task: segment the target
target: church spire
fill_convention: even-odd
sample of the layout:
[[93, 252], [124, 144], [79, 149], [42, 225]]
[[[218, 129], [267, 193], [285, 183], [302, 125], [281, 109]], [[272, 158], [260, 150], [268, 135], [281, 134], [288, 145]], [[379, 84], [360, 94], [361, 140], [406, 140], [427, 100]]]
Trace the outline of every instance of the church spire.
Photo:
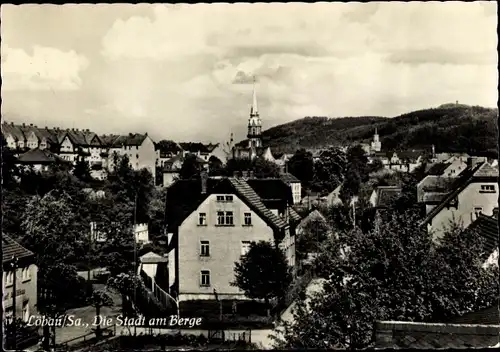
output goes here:
[[257, 103], [256, 84], [256, 78], [254, 75], [253, 80], [253, 101], [251, 109], [251, 115], [254, 116], [258, 116], [258, 107]]

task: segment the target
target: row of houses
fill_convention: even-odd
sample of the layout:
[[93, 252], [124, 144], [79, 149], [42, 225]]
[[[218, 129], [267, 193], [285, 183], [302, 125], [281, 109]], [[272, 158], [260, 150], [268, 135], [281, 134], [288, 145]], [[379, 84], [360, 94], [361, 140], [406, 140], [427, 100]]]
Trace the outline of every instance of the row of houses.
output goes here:
[[32, 124], [26, 124], [2, 123], [2, 134], [9, 148], [16, 152], [20, 164], [32, 166], [35, 170], [46, 170], [49, 165], [57, 161], [67, 162], [74, 165], [78, 160], [84, 160], [89, 164], [92, 176], [96, 179], [102, 180], [106, 177], [107, 171], [113, 167], [114, 153], [128, 156], [130, 165], [135, 170], [146, 168], [154, 175], [159, 167], [164, 174], [168, 187], [172, 172], [178, 172], [185, 157], [189, 154], [196, 155], [200, 163], [206, 168], [212, 155], [221, 155], [219, 144], [187, 143], [177, 143], [173, 142], [156, 144], [147, 133], [130, 133], [126, 135], [99, 135], [87, 129], [80, 129], [41, 128]]

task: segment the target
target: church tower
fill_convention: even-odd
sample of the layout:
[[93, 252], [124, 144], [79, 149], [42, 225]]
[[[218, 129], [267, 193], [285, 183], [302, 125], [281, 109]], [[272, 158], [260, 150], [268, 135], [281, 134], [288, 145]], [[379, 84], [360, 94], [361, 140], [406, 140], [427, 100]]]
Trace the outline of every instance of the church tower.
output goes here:
[[375, 132], [373, 137], [373, 141], [371, 144], [371, 151], [374, 152], [380, 152], [381, 150], [381, 143], [379, 139], [379, 136], [377, 132], [377, 128], [375, 128]]
[[250, 111], [250, 116], [248, 122], [248, 129], [247, 138], [249, 143], [248, 147], [252, 149], [262, 147], [262, 141], [261, 137], [262, 131], [262, 122], [259, 115], [257, 102], [256, 87], [256, 80], [254, 76], [253, 89], [253, 100], [252, 105]]

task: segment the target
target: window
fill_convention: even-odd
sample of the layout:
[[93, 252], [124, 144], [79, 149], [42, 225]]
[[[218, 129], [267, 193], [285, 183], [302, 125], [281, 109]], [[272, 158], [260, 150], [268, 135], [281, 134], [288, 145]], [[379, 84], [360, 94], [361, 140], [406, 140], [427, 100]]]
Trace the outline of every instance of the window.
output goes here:
[[218, 211], [217, 214], [217, 225], [222, 226], [232, 226], [234, 225], [233, 220], [233, 212], [231, 211], [224, 212], [222, 211]]
[[233, 225], [233, 212], [231, 211], [227, 211], [225, 215], [225, 225]]
[[206, 257], [210, 256], [209, 243], [209, 241], [200, 241], [200, 256]]
[[13, 284], [14, 275], [13, 272], [12, 272], [8, 271], [10, 272], [6, 272], [6, 286], [9, 286]]
[[224, 216], [224, 212], [220, 211], [218, 212], [217, 213], [217, 224], [219, 225], [223, 225], [225, 224], [224, 219], [225, 221]]
[[199, 213], [199, 221], [198, 225], [201, 226], [206, 226], [207, 224], [207, 222], [206, 213]]
[[482, 185], [481, 184], [480, 193], [494, 193], [495, 191], [495, 186], [493, 185]]
[[251, 213], [244, 213], [244, 225], [247, 226], [251, 226], [252, 224], [251, 217]]
[[200, 286], [204, 286], [206, 287], [210, 286], [210, 271], [206, 270], [202, 270], [201, 273], [201, 275]]
[[233, 200], [233, 196], [231, 195], [226, 195], [225, 197], [225, 201], [228, 202], [232, 202]]
[[476, 218], [479, 217], [480, 214], [482, 213], [483, 209], [482, 207], [475, 207], [474, 210], [474, 212], [476, 216]]
[[218, 196], [216, 197], [217, 201], [218, 202], [223, 202], [224, 200], [224, 196]]
[[245, 255], [247, 254], [249, 250], [251, 245], [251, 241], [242, 241], [241, 244], [241, 255]]

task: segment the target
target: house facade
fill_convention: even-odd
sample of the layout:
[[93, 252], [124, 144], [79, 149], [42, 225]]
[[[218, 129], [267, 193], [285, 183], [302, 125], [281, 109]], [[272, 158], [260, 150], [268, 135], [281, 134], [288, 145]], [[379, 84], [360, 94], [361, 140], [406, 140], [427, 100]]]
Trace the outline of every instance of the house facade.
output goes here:
[[434, 234], [435, 238], [440, 238], [449, 226], [454, 222], [466, 228], [479, 217], [480, 214], [488, 215], [492, 215], [494, 209], [498, 207], [498, 169], [493, 167], [486, 162], [476, 162], [471, 158], [469, 158], [467, 168], [451, 187], [452, 190], [435, 206], [431, 208], [422, 224], [425, 227]]
[[[21, 318], [25, 321], [28, 321], [29, 317], [37, 314], [37, 275], [38, 269], [35, 263], [35, 258], [33, 253], [22, 246], [6, 235], [2, 234], [3, 279], [3, 308], [5, 317], [11, 317], [15, 311], [17, 318]], [[14, 293], [14, 280], [16, 288]], [[15, 308], [14, 307], [14, 296], [15, 298]]]
[[236, 178], [210, 178], [204, 173], [202, 178], [197, 180], [181, 180], [171, 186], [167, 195], [167, 220], [169, 236], [169, 284], [172, 296], [178, 295], [179, 300], [214, 299], [214, 288], [221, 299], [246, 299], [242, 291], [230, 284], [234, 279], [234, 265], [248, 250], [252, 242], [267, 241], [279, 246], [286, 253], [289, 264], [293, 264], [294, 239], [290, 232], [290, 226], [283, 216], [277, 215], [264, 205], [263, 201], [246, 181]]
[[280, 179], [284, 182], [291, 188], [293, 200], [293, 204], [298, 204], [301, 202], [302, 196], [301, 198], [302, 192], [301, 183], [299, 179], [289, 173], [283, 173], [280, 175]]
[[147, 133], [143, 134], [138, 134], [130, 133], [129, 135], [117, 136], [105, 136], [101, 139], [107, 140], [109, 147], [109, 155], [107, 161], [108, 168], [114, 168], [114, 155], [115, 153], [121, 156], [126, 155], [129, 159], [129, 164], [132, 169], [137, 170], [145, 168], [155, 175], [157, 160], [157, 154], [153, 140], [149, 137]]

